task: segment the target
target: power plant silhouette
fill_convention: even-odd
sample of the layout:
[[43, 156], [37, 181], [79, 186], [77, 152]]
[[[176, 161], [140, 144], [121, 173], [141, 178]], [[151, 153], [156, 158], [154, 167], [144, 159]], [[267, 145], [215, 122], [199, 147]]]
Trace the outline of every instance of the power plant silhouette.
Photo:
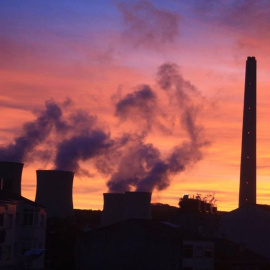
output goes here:
[[0, 182], [1, 180], [0, 186], [0, 190], [11, 192], [16, 194], [21, 195], [21, 179], [23, 167], [23, 163], [12, 162], [0, 161]]
[[134, 218], [141, 219], [151, 219], [151, 192], [141, 192], [135, 191], [137, 192], [113, 193], [103, 193], [104, 199], [104, 203], [101, 221], [101, 226], [105, 226], [116, 223], [121, 221], [130, 219]]
[[[235, 269], [237, 268], [223, 268], [229, 262], [238, 266], [255, 265], [264, 265], [264, 258], [269, 258], [270, 242], [269, 226], [270, 222], [270, 206], [256, 204], [256, 57], [248, 57], [246, 63], [241, 157], [239, 199], [239, 207], [231, 212], [220, 212], [213, 203], [214, 197], [209, 201], [198, 196], [191, 198], [186, 194], [180, 199], [179, 208], [167, 205], [162, 205], [158, 217], [153, 209], [161, 204], [151, 204], [152, 192], [127, 191], [123, 193], [103, 193], [104, 200], [103, 211], [95, 210], [74, 210], [72, 197], [74, 172], [59, 170], [36, 170], [37, 183], [35, 203], [27, 199], [25, 203], [36, 206], [34, 210], [22, 211], [23, 220], [22, 227], [26, 227], [31, 220], [33, 228], [42, 228], [45, 235], [45, 228], [40, 225], [47, 223], [47, 241], [46, 248], [50, 254], [46, 255], [51, 261], [68, 262], [66, 267], [48, 269], [68, 269], [69, 263], [77, 260], [80, 269], [88, 269], [90, 264], [95, 269], [107, 269], [112, 268], [119, 269], [202, 269], [194, 267], [204, 263], [203, 269]], [[0, 207], [3, 203], [12, 205], [17, 200], [22, 198], [21, 193], [21, 177], [24, 163], [0, 161]], [[90, 222], [83, 228], [79, 227], [80, 220], [76, 214], [80, 211], [89, 211], [84, 215], [88, 221], [94, 217], [93, 211], [98, 211], [99, 217], [96, 227]], [[40, 208], [50, 220], [38, 223], [34, 215]], [[257, 253], [245, 257], [243, 256], [245, 247]], [[6, 217], [10, 216], [9, 212], [2, 212], [0, 218], [0, 225]], [[148, 262], [150, 267], [140, 267]], [[1, 211], [7, 211], [8, 207], [4, 206]], [[15, 196], [5, 199], [11, 194], [17, 194]], [[0, 229], [0, 240], [4, 241], [2, 235]], [[268, 268], [251, 268], [255, 269], [270, 269]], [[21, 216], [15, 214], [16, 219]], [[74, 259], [74, 254], [79, 257]], [[130, 268], [133, 263], [135, 268]], [[200, 252], [196, 256], [196, 250]], [[231, 250], [234, 245], [235, 249]]]
[[245, 87], [244, 102], [243, 122], [242, 137], [242, 147], [241, 160], [240, 179], [239, 204], [240, 208], [241, 207], [248, 203], [256, 204], [256, 61], [255, 57], [248, 57], [246, 63]]
[[[239, 207], [249, 204], [256, 204], [256, 61], [255, 57], [248, 57], [246, 63], [245, 86], [243, 118], [242, 141], [239, 200]], [[62, 216], [71, 215], [73, 207], [72, 195], [72, 191], [74, 172], [55, 170], [37, 170], [37, 179], [36, 202], [47, 207], [49, 216]], [[145, 216], [149, 217], [149, 197], [151, 201], [151, 194], [145, 193], [137, 193], [115, 194], [104, 194], [104, 216], [103, 218], [104, 224], [110, 223], [114, 220], [121, 220], [124, 216], [127, 217], [134, 211], [134, 216], [143, 216], [143, 214], [138, 215], [138, 209], [140, 204], [142, 208], [147, 208]], [[6, 190], [21, 195], [21, 179], [23, 163], [0, 161], [0, 168], [1, 190]], [[137, 201], [136, 206], [136, 210], [128, 210], [130, 207], [125, 208], [119, 206], [123, 204], [132, 204], [128, 201]], [[115, 212], [114, 216], [111, 212]], [[140, 203], [143, 201], [147, 203]]]
[[37, 179], [37, 183], [36, 196], [35, 202], [41, 205], [45, 206], [48, 212], [48, 217], [65, 217], [73, 215], [73, 204], [72, 193], [74, 173], [69, 171], [53, 170], [36, 170]]

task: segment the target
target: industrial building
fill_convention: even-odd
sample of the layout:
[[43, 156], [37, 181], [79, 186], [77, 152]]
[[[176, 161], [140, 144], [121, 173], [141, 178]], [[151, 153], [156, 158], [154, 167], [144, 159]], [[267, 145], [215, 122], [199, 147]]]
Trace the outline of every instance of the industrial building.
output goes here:
[[74, 173], [69, 171], [55, 170], [37, 170], [36, 173], [37, 177], [37, 181], [36, 196], [35, 202], [42, 205], [46, 207], [48, 214], [48, 218], [56, 217], [59, 218], [63, 218], [68, 217], [73, 215], [73, 203], [72, 194]]
[[248, 57], [246, 63], [245, 85], [243, 117], [242, 144], [240, 174], [239, 204], [239, 208], [222, 215], [219, 228], [219, 235], [242, 245], [270, 259], [270, 234], [269, 230], [270, 226], [270, 206], [256, 204], [256, 105], [256, 61], [255, 57]]
[[151, 219], [151, 192], [127, 192], [123, 193], [103, 193], [104, 199], [104, 203], [101, 222], [101, 226], [105, 226], [116, 223], [121, 221], [130, 219], [134, 218], [147, 219]]
[[46, 224], [47, 214], [45, 209], [40, 205], [21, 196], [21, 177], [23, 165], [22, 163], [0, 162], [0, 177], [1, 181], [0, 200], [0, 269], [43, 269], [44, 265], [44, 258], [46, 239]]
[[[83, 234], [79, 242], [78, 269], [85, 269], [88, 264], [97, 269], [107, 269], [111, 267], [119, 269], [252, 269], [270, 269], [270, 212], [269, 206], [256, 205], [256, 61], [255, 57], [248, 57], [246, 64], [245, 90], [243, 124], [239, 200], [239, 208], [228, 213], [218, 213], [216, 205], [197, 198], [190, 198], [185, 193], [179, 204], [181, 208], [176, 212], [173, 208], [172, 216], [164, 215], [168, 220], [151, 220], [151, 214], [139, 217], [126, 216], [129, 207], [126, 198], [126, 194], [104, 194], [104, 207], [102, 215], [102, 227]], [[146, 200], [142, 204], [137, 202], [137, 213], [144, 208], [148, 212], [150, 202]]]
[[248, 57], [246, 63], [245, 85], [244, 98], [243, 120], [242, 137], [241, 159], [240, 174], [239, 204], [239, 208], [247, 204], [256, 204], [256, 112], [257, 108], [256, 99], [256, 61], [255, 57]]

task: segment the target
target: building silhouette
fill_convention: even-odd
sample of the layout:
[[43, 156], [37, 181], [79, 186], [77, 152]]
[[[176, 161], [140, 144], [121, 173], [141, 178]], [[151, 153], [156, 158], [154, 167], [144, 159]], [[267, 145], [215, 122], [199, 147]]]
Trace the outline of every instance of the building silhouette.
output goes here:
[[36, 173], [37, 177], [37, 181], [36, 196], [35, 202], [42, 205], [46, 207], [48, 214], [48, 218], [55, 217], [62, 218], [74, 215], [73, 214], [73, 200], [72, 196], [73, 190], [73, 183], [74, 173], [70, 171], [54, 170], [37, 170]]
[[21, 179], [23, 167], [23, 163], [14, 162], [0, 161], [0, 190], [2, 191], [6, 191], [14, 193], [21, 195]]
[[243, 122], [242, 137], [241, 167], [240, 172], [240, 180], [239, 203], [239, 208], [247, 204], [247, 203], [256, 204], [256, 61], [255, 57], [248, 57], [246, 63], [245, 87], [244, 102]]
[[46, 227], [47, 213], [45, 208], [41, 205], [21, 196], [21, 178], [23, 166], [23, 163], [0, 161], [0, 245], [0, 269], [43, 269], [44, 265], [44, 258], [46, 239]]

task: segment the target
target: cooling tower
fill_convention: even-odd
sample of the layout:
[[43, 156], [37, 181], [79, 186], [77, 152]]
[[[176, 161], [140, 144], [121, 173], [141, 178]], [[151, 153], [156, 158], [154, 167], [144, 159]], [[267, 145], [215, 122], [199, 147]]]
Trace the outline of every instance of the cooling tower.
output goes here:
[[23, 167], [23, 163], [11, 162], [0, 161], [0, 185], [1, 183], [0, 189], [15, 193], [19, 195], [21, 195], [21, 179]]
[[149, 192], [125, 192], [125, 212], [124, 219], [138, 218], [141, 219], [151, 219], [151, 195], [153, 195]]
[[244, 98], [243, 124], [242, 135], [242, 144], [241, 161], [240, 180], [239, 203], [239, 207], [243, 206], [248, 203], [256, 204], [256, 61], [255, 57], [248, 57], [246, 63], [245, 89]]
[[125, 194], [123, 193], [105, 193], [103, 194], [104, 200], [104, 204], [103, 209], [101, 222], [101, 226], [105, 226], [122, 221], [123, 220], [125, 203]]
[[73, 206], [72, 193], [73, 181], [74, 173], [69, 171], [53, 170], [37, 170], [37, 184], [36, 197], [35, 202], [41, 204], [46, 208], [48, 213], [48, 217], [61, 217], [59, 218], [67, 217], [73, 215]]

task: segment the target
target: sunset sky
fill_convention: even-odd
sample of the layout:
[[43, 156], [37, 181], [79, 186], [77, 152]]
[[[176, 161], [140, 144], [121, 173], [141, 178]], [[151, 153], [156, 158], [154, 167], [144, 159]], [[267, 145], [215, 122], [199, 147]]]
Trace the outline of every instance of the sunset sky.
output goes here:
[[[160, 202], [176, 206], [183, 193], [208, 195], [213, 193], [219, 210], [232, 210], [238, 206], [238, 201], [245, 66], [247, 56], [255, 56], [257, 60], [257, 203], [270, 204], [270, 8], [269, 1], [242, 0], [204, 1], [192, 0], [188, 1], [170, 0], [133, 1], [101, 0], [97, 1], [77, 0], [2, 0], [0, 4], [0, 154], [3, 161], [5, 151], [12, 148], [20, 138], [24, 138], [31, 127], [40, 127], [41, 135], [35, 139], [21, 158], [15, 155], [15, 161], [23, 162], [22, 196], [35, 200], [36, 169], [56, 169], [75, 170], [73, 201], [75, 208], [102, 209], [104, 192], [108, 192], [107, 182], [120, 184], [116, 177], [130, 177], [129, 188], [134, 191], [153, 172], [157, 163], [166, 165], [165, 183], [153, 185], [152, 202]], [[45, 127], [43, 120], [44, 112], [53, 111], [54, 115], [48, 113], [51, 122]], [[179, 168], [171, 164], [176, 152], [178, 165], [183, 162]], [[62, 154], [66, 159], [60, 161], [59, 151], [66, 147]], [[68, 158], [76, 155], [76, 163]], [[144, 157], [145, 150], [149, 155], [149, 159]]]

